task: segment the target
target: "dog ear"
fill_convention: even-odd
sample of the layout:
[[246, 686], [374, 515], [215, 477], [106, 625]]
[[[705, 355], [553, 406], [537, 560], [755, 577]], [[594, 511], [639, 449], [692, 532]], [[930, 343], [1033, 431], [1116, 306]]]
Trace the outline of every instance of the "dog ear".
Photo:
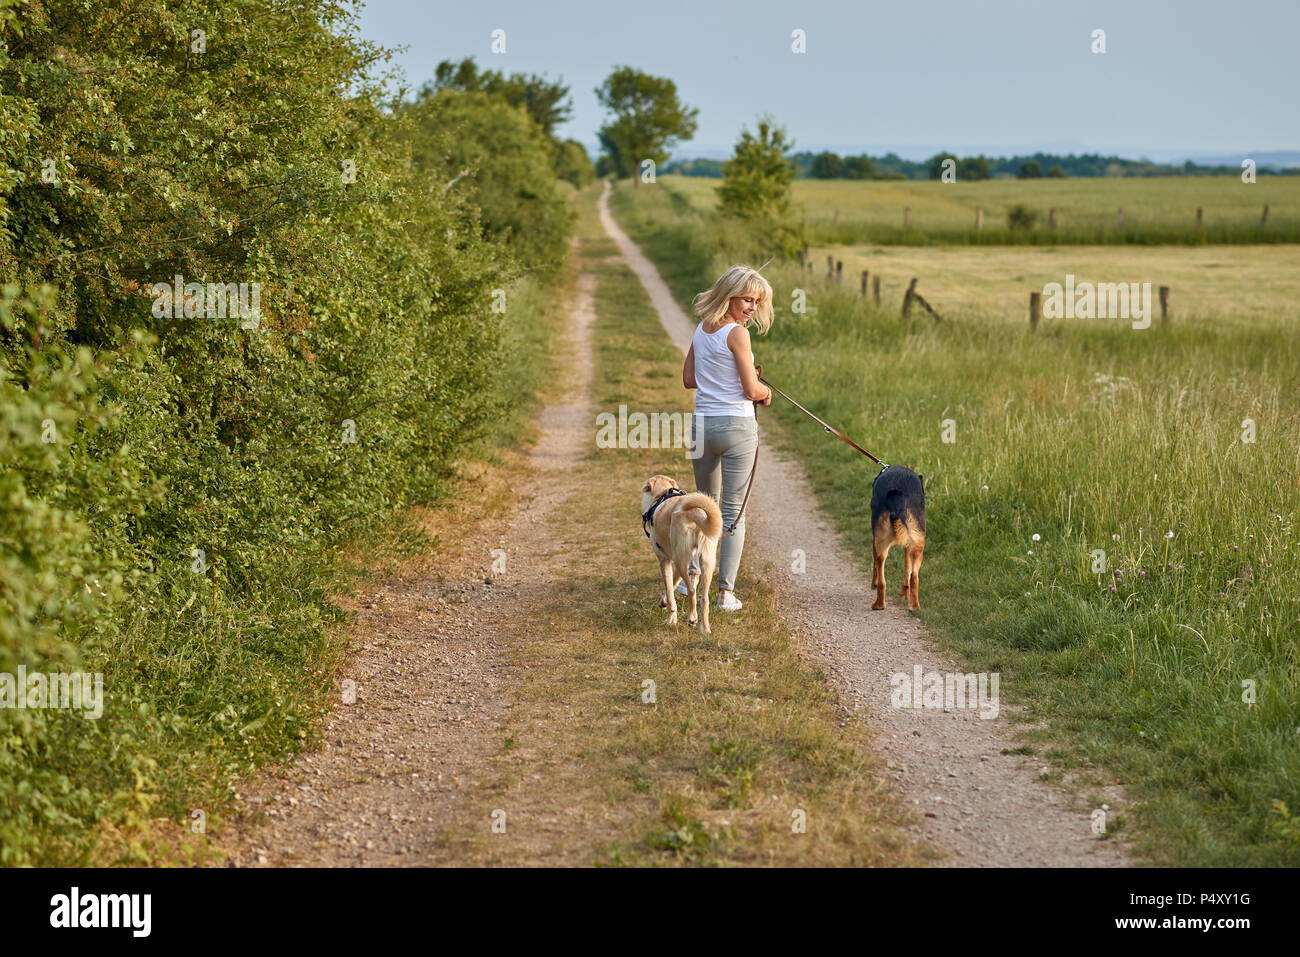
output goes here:
[[642, 492], [647, 493], [652, 491], [652, 485], [650, 480], [647, 480], [644, 484], [642, 488]]
[[919, 473], [918, 474], [918, 478], [923, 486], [924, 482], [924, 476]]

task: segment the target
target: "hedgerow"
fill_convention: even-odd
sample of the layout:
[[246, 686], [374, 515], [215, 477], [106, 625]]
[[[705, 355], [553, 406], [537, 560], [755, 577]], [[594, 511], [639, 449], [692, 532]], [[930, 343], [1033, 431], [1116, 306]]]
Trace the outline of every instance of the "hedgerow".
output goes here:
[[[457, 461], [514, 402], [519, 383], [504, 381], [508, 343], [500, 310], [533, 265], [491, 241], [466, 190], [491, 169], [489, 156], [459, 184], [454, 128], [431, 128], [397, 102], [384, 74], [386, 52], [357, 37], [352, 5], [332, 0], [58, 0], [0, 0], [0, 672], [99, 672], [105, 703], [98, 721], [69, 710], [0, 708], [0, 862], [12, 865], [143, 859], [149, 851], [129, 838], [150, 815], [188, 820], [190, 810], [222, 801], [238, 773], [298, 748], [324, 705], [339, 652], [325, 626], [340, 617], [329, 596], [343, 582], [339, 549], [390, 519], [402, 506], [442, 496]], [[569, 221], [549, 204], [544, 222], [522, 224], [552, 270]], [[524, 163], [553, 162], [545, 138], [520, 138]], [[244, 297], [219, 310], [213, 296], [243, 285]]]

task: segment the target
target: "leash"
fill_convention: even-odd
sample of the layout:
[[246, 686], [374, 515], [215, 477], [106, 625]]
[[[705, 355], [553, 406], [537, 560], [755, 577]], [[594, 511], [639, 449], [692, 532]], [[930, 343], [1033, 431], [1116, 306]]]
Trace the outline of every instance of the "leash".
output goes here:
[[889, 466], [854, 442], [841, 432], [828, 424], [785, 393], [762, 377], [760, 368], [759, 380], [770, 387], [774, 391], [780, 395], [802, 412], [820, 424], [825, 431], [834, 435], [882, 467], [882, 471]]
[[[734, 532], [742, 517], [750, 495], [756, 471], [759, 449], [759, 445], [756, 436], [756, 442], [754, 458], [747, 484], [746, 492], [736, 517], [728, 528], [724, 531], [719, 540], [731, 536]], [[757, 411], [759, 403], [754, 401], [754, 414], [757, 434]], [[756, 368], [761, 372], [761, 365]]]
[[[880, 466], [884, 472], [889, 466], [807, 409], [784, 392], [762, 377], [762, 365], [756, 365], [758, 379], [797, 408], [822, 426], [825, 431], [834, 435]], [[752, 488], [757, 466], [759, 446], [756, 442], [754, 459], [741, 507], [735, 519], [719, 538], [726, 538], [733, 534], [744, 513]], [[663, 500], [674, 494], [685, 494], [679, 490], [673, 490], [656, 500], [649, 511], [643, 515], [643, 528], [649, 538], [648, 522], [652, 521], [654, 511]], [[754, 415], [757, 426], [757, 411], [759, 403], [754, 401]]]

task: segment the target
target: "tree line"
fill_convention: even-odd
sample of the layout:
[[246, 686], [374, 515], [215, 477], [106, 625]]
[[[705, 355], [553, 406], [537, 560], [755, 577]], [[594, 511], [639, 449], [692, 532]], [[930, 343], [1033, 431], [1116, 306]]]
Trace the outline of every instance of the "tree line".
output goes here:
[[[1098, 154], [1066, 155], [1039, 152], [1008, 157], [989, 157], [981, 155], [962, 157], [950, 152], [942, 152], [921, 161], [906, 160], [892, 152], [876, 157], [865, 154], [845, 156], [829, 151], [817, 152], [804, 151], [790, 154], [796, 169], [796, 178], [830, 179], [911, 180], [940, 179], [942, 160], [951, 158], [956, 162], [958, 181], [977, 180], [999, 177], [1038, 178], [1125, 176], [1209, 176], [1241, 174], [1240, 166], [1202, 165], [1190, 161], [1180, 164], [1162, 164], [1143, 159], [1136, 160]], [[696, 158], [674, 160], [663, 167], [661, 172], [721, 179], [723, 160]], [[1300, 170], [1278, 170], [1262, 167], [1257, 171], [1261, 175], [1286, 175]]]

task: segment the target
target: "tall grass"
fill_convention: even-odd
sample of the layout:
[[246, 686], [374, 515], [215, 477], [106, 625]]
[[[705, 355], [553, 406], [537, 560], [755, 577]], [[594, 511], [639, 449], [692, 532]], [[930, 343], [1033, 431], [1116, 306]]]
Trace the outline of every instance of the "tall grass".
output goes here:
[[[893, 308], [877, 312], [861, 298], [786, 265], [765, 269], [782, 303], [796, 284], [808, 290], [808, 312], [797, 316], [782, 308], [769, 336], [755, 342], [766, 376], [888, 462], [909, 466], [925, 474], [930, 533], [921, 589], [922, 619], [945, 644], [965, 654], [973, 670], [1002, 672], [1004, 693], [1048, 720], [1052, 755], [1064, 765], [1093, 768], [1095, 784], [1121, 782], [1137, 805], [1141, 848], [1154, 862], [1189, 865], [1277, 865], [1297, 863], [1297, 832], [1285, 815], [1300, 806], [1300, 712], [1296, 642], [1300, 635], [1300, 342], [1282, 321], [1243, 326], [1198, 319], [1139, 331], [1120, 320], [1054, 324], [1030, 335], [1021, 317], [959, 312], [940, 325], [923, 316], [906, 329]], [[657, 263], [683, 302], [743, 252], [699, 239], [712, 235], [705, 216], [683, 217], [660, 191], [622, 191], [616, 201], [619, 218]], [[778, 400], [775, 409], [818, 494], [865, 569], [870, 556], [870, 464]], [[944, 420], [955, 425], [955, 442], [943, 442]], [[1242, 442], [1249, 418], [1255, 441]]]

